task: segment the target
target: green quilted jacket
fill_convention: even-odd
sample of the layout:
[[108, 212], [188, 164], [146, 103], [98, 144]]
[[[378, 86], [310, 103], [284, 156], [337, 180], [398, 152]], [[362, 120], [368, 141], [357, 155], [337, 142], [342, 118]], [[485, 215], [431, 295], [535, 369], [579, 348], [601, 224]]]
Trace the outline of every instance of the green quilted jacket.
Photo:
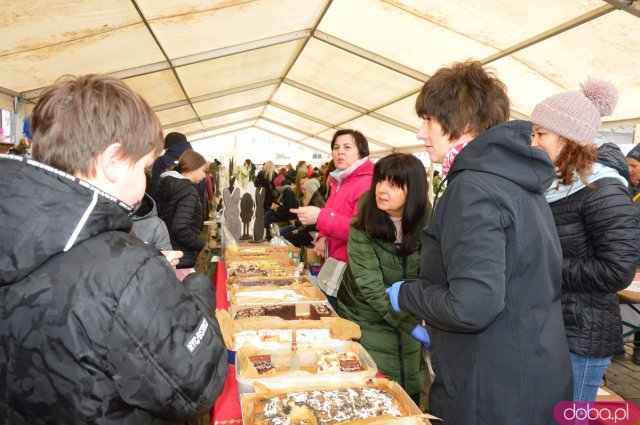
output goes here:
[[420, 354], [421, 344], [409, 335], [419, 323], [418, 319], [406, 313], [394, 312], [384, 290], [396, 281], [418, 278], [420, 270], [420, 250], [419, 242], [414, 252], [405, 257], [399, 257], [395, 244], [372, 239], [368, 234], [351, 226], [349, 234], [348, 249], [349, 263], [343, 278], [338, 294], [340, 316], [360, 324], [362, 335], [360, 342], [370, 354], [376, 363], [380, 372], [403, 387], [408, 394], [421, 392], [422, 384], [420, 368]]

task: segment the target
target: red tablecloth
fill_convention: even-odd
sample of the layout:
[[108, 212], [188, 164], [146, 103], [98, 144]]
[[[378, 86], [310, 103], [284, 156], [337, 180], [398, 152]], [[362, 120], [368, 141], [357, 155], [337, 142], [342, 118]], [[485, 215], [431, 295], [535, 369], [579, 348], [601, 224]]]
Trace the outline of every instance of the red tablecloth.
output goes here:
[[[240, 404], [235, 369], [235, 365], [229, 365], [227, 378], [222, 392], [216, 401], [210, 415], [210, 425], [231, 425], [242, 424]], [[222, 309], [228, 309], [229, 303], [227, 299], [226, 286], [226, 267], [225, 262], [221, 261], [217, 263], [212, 280], [215, 287], [216, 299], [216, 307]]]
[[[227, 378], [222, 392], [216, 401], [210, 413], [210, 425], [242, 425], [241, 410], [239, 399], [238, 387], [234, 365], [229, 365]], [[226, 282], [226, 266], [224, 261], [218, 262], [212, 279], [215, 286], [216, 300], [216, 308], [228, 309], [230, 303], [227, 299]], [[385, 377], [380, 372], [375, 377]]]

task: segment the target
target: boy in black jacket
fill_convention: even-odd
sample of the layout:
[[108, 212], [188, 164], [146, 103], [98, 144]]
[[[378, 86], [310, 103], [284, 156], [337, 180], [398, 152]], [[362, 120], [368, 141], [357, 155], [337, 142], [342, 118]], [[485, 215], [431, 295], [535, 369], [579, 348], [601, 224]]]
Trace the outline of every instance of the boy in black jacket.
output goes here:
[[162, 151], [162, 126], [149, 105], [121, 81], [108, 76], [89, 75], [60, 80], [42, 93], [31, 117], [34, 140], [33, 161], [10, 155], [0, 155], [0, 176], [6, 183], [0, 190], [0, 236], [0, 302], [1, 308], [0, 331], [0, 416], [5, 424], [63, 423], [68, 424], [118, 424], [185, 423], [207, 413], [225, 382], [227, 358], [219, 327], [213, 316], [214, 300], [210, 281], [203, 275], [193, 275], [180, 284], [168, 260], [157, 250], [130, 234], [133, 207], [145, 194], [145, 170]]

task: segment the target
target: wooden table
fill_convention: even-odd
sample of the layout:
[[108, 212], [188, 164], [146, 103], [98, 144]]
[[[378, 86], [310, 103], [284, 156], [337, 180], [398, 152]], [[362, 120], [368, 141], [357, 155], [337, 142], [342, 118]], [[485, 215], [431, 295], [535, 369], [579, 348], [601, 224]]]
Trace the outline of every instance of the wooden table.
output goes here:
[[[627, 305], [640, 316], [640, 311], [637, 306], [640, 302], [640, 292], [625, 289], [618, 292], [619, 304], [625, 304]], [[625, 338], [640, 331], [640, 323], [633, 324], [624, 320], [622, 324], [632, 329], [622, 334], [624, 339]], [[638, 274], [635, 276], [638, 277]]]

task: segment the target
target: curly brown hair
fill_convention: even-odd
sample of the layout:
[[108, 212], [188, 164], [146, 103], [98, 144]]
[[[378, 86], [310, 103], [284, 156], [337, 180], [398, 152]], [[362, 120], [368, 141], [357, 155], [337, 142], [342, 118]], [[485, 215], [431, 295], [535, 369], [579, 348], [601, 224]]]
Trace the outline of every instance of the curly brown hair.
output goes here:
[[557, 169], [556, 176], [562, 185], [571, 185], [574, 181], [574, 173], [577, 171], [581, 182], [588, 187], [593, 187], [588, 184], [586, 177], [591, 173], [592, 165], [597, 161], [598, 153], [597, 145], [581, 145], [574, 141], [564, 139], [566, 143], [559, 153], [555, 165]]

